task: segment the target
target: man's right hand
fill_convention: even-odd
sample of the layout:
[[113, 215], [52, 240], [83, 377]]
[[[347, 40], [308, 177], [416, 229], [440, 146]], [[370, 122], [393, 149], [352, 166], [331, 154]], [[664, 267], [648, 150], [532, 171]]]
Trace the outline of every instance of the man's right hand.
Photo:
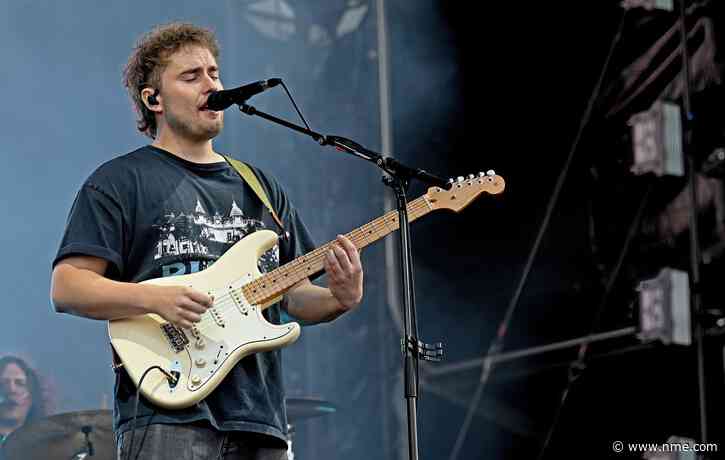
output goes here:
[[208, 295], [186, 286], [158, 286], [150, 284], [146, 284], [146, 296], [145, 303], [149, 311], [157, 314], [176, 326], [188, 329], [192, 327], [192, 324], [201, 321], [201, 314], [207, 311], [213, 304], [213, 299]]
[[212, 300], [208, 295], [186, 286], [166, 286], [147, 283], [132, 283], [113, 281], [104, 276], [108, 265], [107, 261], [101, 258], [89, 256], [72, 256], [60, 261], [53, 270], [51, 295], [56, 311], [69, 313], [84, 317], [102, 320], [112, 320], [150, 313], [155, 313], [176, 326], [184, 328], [191, 328], [193, 323], [201, 321], [201, 316], [212, 304]]

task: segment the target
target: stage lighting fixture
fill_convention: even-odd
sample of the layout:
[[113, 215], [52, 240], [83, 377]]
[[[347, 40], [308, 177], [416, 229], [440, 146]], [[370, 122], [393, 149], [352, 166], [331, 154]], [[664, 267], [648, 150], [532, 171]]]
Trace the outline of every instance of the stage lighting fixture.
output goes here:
[[246, 18], [258, 32], [267, 37], [282, 41], [287, 41], [293, 37], [296, 32], [296, 17], [295, 12], [291, 5], [283, 0], [260, 0], [250, 2], [246, 7]]
[[358, 29], [369, 10], [369, 6], [364, 2], [360, 0], [348, 0], [346, 10], [340, 18], [336, 28], [336, 33], [339, 38], [350, 33]]
[[629, 119], [629, 124], [632, 128], [632, 139], [634, 155], [634, 163], [631, 169], [633, 173], [639, 175], [651, 172], [658, 176], [668, 175], [675, 176], [684, 176], [684, 164], [682, 144], [682, 124], [679, 106], [670, 102], [656, 101], [649, 110], [635, 114]]
[[674, 7], [674, 0], [624, 0], [621, 2], [621, 6], [626, 9], [637, 8], [643, 8], [648, 10], [657, 9], [668, 11], [673, 11]]
[[664, 267], [656, 278], [641, 281], [638, 287], [639, 293], [639, 309], [640, 331], [637, 335], [642, 342], [659, 340], [666, 344], [691, 345], [689, 286], [689, 278], [686, 272]]
[[[245, 4], [245, 17], [259, 33], [269, 38], [281, 41], [289, 41], [295, 38], [305, 40], [308, 44], [316, 46], [329, 46], [335, 38], [339, 38], [349, 34], [359, 29], [370, 10], [369, 0], [348, 0], [332, 2], [327, 0], [314, 3], [297, 3], [292, 0], [252, 0]], [[306, 8], [305, 14], [300, 15], [296, 9]]]

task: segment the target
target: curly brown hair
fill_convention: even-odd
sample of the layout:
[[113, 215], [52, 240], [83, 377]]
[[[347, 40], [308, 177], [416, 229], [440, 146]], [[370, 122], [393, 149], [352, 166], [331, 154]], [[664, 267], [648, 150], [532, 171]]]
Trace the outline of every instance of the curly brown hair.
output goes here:
[[49, 382], [45, 382], [33, 368], [22, 358], [18, 356], [8, 355], [0, 357], [0, 372], [3, 372], [8, 365], [13, 364], [17, 365], [26, 375], [31, 396], [32, 404], [24, 423], [28, 423], [46, 416], [52, 411], [54, 405], [53, 400], [53, 392], [50, 386]]
[[145, 88], [161, 89], [161, 75], [168, 62], [169, 57], [183, 47], [194, 45], [203, 47], [209, 50], [216, 60], [219, 56], [219, 46], [214, 33], [210, 30], [187, 23], [181, 23], [177, 22], [158, 26], [142, 36], [138, 41], [123, 71], [123, 82], [134, 104], [138, 116], [137, 123], [137, 129], [152, 138], [156, 138], [157, 128], [154, 113], [145, 105], [141, 97], [141, 91]]

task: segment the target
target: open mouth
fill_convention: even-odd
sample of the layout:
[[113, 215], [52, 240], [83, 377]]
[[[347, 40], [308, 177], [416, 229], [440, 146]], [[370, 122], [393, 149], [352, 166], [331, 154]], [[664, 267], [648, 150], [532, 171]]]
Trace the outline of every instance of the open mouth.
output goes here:
[[219, 112], [209, 108], [208, 106], [208, 102], [203, 103], [198, 109], [200, 112], [205, 113], [212, 115], [217, 115]]

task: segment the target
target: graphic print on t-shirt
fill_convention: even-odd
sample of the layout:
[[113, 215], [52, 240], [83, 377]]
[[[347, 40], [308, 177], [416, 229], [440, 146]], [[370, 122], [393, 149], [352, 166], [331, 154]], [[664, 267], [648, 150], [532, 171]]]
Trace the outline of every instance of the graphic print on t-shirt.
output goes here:
[[[158, 239], [154, 260], [173, 259], [177, 261], [181, 255], [189, 264], [178, 262], [162, 266], [162, 277], [196, 272], [204, 269], [225, 252], [229, 247], [249, 234], [266, 227], [262, 221], [246, 217], [233, 199], [229, 211], [223, 215], [218, 212], [211, 215], [206, 211], [198, 198], [194, 211], [167, 210], [153, 226], [158, 232]], [[257, 263], [262, 274], [272, 270], [279, 265], [279, 249], [276, 245], [261, 256]]]

